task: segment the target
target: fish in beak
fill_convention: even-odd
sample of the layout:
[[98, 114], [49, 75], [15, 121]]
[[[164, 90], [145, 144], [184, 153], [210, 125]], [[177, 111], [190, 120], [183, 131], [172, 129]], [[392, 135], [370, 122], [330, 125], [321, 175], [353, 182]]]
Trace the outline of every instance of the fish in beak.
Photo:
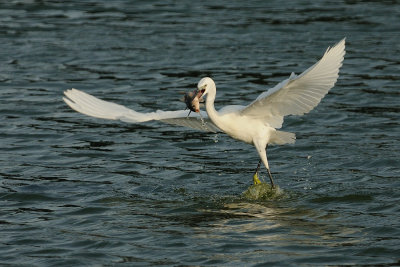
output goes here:
[[185, 93], [184, 98], [185, 99], [183, 99], [186, 105], [187, 109], [189, 109], [190, 110], [188, 116], [189, 116], [192, 111], [198, 113], [200, 112], [200, 102], [203, 102], [203, 99], [201, 98], [202, 94], [202, 92], [197, 89], [194, 91]]

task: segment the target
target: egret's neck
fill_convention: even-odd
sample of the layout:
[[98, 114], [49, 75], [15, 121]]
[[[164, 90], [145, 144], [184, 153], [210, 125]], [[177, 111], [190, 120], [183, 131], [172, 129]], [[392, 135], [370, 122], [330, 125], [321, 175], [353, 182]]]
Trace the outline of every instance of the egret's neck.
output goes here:
[[208, 94], [206, 100], [206, 110], [208, 115], [212, 122], [220, 128], [221, 128], [220, 117], [219, 113], [216, 110], [214, 106], [214, 103], [216, 95], [216, 90], [215, 86], [210, 88], [209, 89]]

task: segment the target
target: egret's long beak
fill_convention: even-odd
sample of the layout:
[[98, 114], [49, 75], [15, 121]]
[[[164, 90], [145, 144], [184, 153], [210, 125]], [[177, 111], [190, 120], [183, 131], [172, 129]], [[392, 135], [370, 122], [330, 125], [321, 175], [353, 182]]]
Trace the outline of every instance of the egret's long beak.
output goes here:
[[203, 101], [202, 96], [204, 95], [205, 89], [196, 89], [195, 91], [196, 93], [196, 95], [199, 99], [201, 103]]

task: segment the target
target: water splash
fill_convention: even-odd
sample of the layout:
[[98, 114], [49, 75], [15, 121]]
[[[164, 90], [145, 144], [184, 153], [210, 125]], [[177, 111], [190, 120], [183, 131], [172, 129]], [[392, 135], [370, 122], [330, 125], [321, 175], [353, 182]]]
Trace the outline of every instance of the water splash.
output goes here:
[[207, 124], [203, 117], [202, 116], [200, 112], [199, 114], [201, 120], [202, 126], [205, 130], [209, 131], [207, 130], [209, 130], [206, 124]]
[[242, 193], [242, 197], [245, 199], [250, 200], [270, 200], [282, 197], [284, 194], [283, 190], [282, 190], [277, 186], [273, 188], [268, 184], [264, 182], [260, 182], [262, 183], [252, 185], [246, 190]]
[[206, 127], [206, 124], [200, 112], [199, 114], [202, 124], [203, 127]]

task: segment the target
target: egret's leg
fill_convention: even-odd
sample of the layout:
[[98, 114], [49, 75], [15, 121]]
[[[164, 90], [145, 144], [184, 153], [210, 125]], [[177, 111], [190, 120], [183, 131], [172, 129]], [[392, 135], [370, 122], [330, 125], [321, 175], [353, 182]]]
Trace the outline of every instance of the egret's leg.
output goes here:
[[[267, 170], [271, 184], [272, 189], [273, 188], [275, 187], [271, 173], [269, 167], [267, 167]], [[265, 154], [266, 154], [268, 146], [268, 145], [267, 143], [265, 150]]]
[[256, 167], [255, 173], [258, 173], [259, 170], [261, 165], [262, 160], [260, 159], [258, 163], [257, 168]]
[[266, 153], [267, 149], [267, 142], [266, 142], [261, 139], [254, 139], [253, 142], [261, 159], [265, 166], [268, 172], [269, 178], [271, 183], [271, 187], [274, 188], [275, 186], [269, 167], [269, 166]]
[[267, 169], [271, 184], [271, 187], [274, 188], [275, 188], [275, 187], [271, 173], [269, 168]]
[[257, 167], [253, 176], [253, 184], [261, 184], [261, 182], [258, 175], [259, 168], [260, 170], [261, 163], [261, 161], [262, 163], [261, 158], [258, 163]]

